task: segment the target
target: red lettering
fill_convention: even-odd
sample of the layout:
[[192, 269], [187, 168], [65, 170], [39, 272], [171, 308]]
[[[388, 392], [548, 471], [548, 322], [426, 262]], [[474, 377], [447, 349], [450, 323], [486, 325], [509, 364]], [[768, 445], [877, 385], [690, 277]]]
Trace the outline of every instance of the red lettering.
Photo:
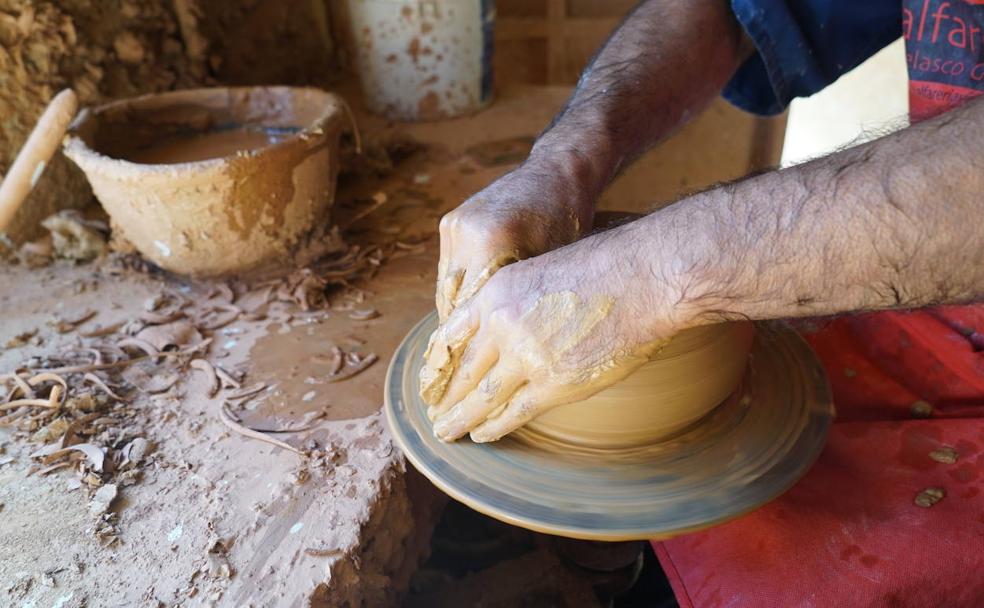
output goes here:
[[[967, 31], [966, 24], [962, 18], [954, 16], [953, 19], [954, 23], [959, 23], [959, 26], [952, 28], [948, 35], [948, 40], [951, 45], [958, 48], [966, 48], [967, 44]], [[959, 33], [959, 44], [956, 40]]]
[[942, 21], [951, 18], [945, 14], [946, 8], [950, 6], [950, 2], [942, 2], [934, 14], [933, 13], [934, 23], [933, 33], [932, 35], [931, 42], [936, 43], [938, 39], [939, 30]]
[[970, 72], [970, 76], [972, 80], [979, 81], [984, 80], [984, 63], [979, 63], [974, 66]]
[[[909, 8], [902, 8], [902, 35], [905, 40], [925, 41], [934, 44], [942, 42], [956, 49], [969, 49], [975, 52], [984, 47], [984, 11], [975, 12], [959, 3], [923, 0], [921, 8], [918, 12]], [[984, 0], [980, 0], [979, 4], [984, 6]]]
[[920, 18], [920, 21], [917, 36], [917, 40], [922, 40], [926, 18], [927, 13], [929, 8], [929, 0], [924, 0]]

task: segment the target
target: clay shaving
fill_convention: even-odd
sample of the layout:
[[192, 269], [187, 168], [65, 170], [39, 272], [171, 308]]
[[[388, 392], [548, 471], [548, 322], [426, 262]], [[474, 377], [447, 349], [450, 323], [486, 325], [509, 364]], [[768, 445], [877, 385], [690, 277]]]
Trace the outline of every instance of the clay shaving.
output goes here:
[[930, 508], [942, 500], [946, 496], [946, 492], [944, 488], [926, 488], [915, 497], [914, 502], [915, 505], [923, 508]]
[[209, 398], [215, 397], [220, 388], [220, 381], [215, 368], [206, 359], [193, 359], [189, 365], [191, 368], [199, 370], [205, 373], [209, 383], [207, 394]]
[[333, 383], [342, 381], [353, 377], [367, 369], [378, 360], [378, 356], [374, 353], [370, 353], [366, 356], [362, 357], [354, 353], [350, 353], [344, 357], [342, 366], [332, 373], [328, 374], [328, 381]]
[[220, 380], [223, 388], [234, 388], [236, 389], [241, 388], [241, 383], [228, 372], [218, 366], [214, 368], [217, 376]]
[[305, 454], [287, 443], [267, 435], [260, 431], [252, 429], [243, 425], [237, 421], [228, 409], [228, 403], [223, 403], [219, 410], [219, 417], [224, 424], [233, 431], [243, 436], [265, 442], [270, 444], [295, 453], [303, 457]]
[[86, 372], [83, 377], [85, 383], [91, 384], [102, 390], [106, 394], [113, 399], [117, 401], [123, 401], [124, 399], [111, 390], [101, 378], [90, 372]]
[[263, 383], [258, 383], [256, 385], [228, 393], [225, 397], [229, 400], [238, 400], [253, 396], [265, 389], [267, 385]]

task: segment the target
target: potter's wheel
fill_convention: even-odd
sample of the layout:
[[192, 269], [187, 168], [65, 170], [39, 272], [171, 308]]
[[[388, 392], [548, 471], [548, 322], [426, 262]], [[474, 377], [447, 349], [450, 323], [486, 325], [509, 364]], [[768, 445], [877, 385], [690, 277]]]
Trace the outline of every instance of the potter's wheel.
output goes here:
[[467, 439], [445, 444], [434, 437], [426, 406], [418, 395], [418, 376], [429, 336], [438, 323], [432, 313], [411, 330], [394, 355], [386, 378], [385, 407], [390, 430], [412, 464], [447, 494], [479, 511], [506, 522], [550, 534], [596, 540], [656, 539], [700, 529], [740, 516], [772, 500], [793, 485], [818, 457], [834, 413], [829, 386], [816, 356], [794, 331], [780, 324], [758, 324], [747, 371], [737, 391], [705, 417], [669, 439], [636, 450], [612, 452], [537, 445], [536, 438], [520, 431], [491, 444], [476, 444]]

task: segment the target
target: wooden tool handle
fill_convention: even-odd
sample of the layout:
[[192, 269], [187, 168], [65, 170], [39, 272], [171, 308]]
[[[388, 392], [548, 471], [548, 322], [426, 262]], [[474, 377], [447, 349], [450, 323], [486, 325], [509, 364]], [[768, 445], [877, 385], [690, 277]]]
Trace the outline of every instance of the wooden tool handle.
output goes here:
[[40, 177], [46, 165], [58, 147], [69, 125], [77, 113], [78, 105], [77, 98], [72, 90], [66, 89], [57, 94], [50, 102], [24, 145], [18, 154], [0, 185], [0, 232], [4, 231]]

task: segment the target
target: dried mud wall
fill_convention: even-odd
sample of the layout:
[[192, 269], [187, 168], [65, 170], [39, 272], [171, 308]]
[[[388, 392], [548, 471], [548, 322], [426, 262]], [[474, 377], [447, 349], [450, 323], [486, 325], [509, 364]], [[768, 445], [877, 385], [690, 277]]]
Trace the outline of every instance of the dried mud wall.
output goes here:
[[[328, 86], [336, 72], [326, 0], [60, 0], [51, 3], [33, 0], [0, 0], [0, 173], [6, 172], [48, 100], [62, 88], [73, 87], [83, 106], [145, 93], [213, 84], [310, 84]], [[58, 209], [84, 206], [92, 196], [81, 173], [59, 153], [7, 232], [16, 242], [32, 238], [39, 232], [38, 221]]]

